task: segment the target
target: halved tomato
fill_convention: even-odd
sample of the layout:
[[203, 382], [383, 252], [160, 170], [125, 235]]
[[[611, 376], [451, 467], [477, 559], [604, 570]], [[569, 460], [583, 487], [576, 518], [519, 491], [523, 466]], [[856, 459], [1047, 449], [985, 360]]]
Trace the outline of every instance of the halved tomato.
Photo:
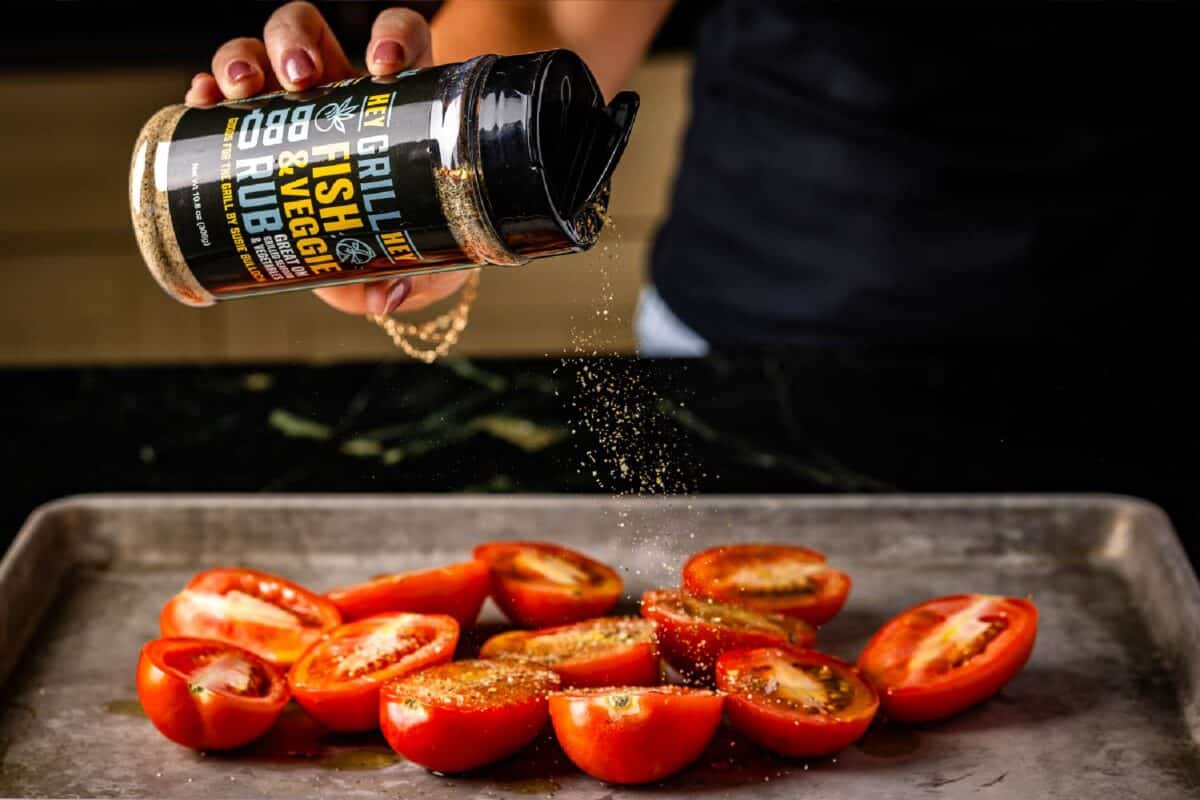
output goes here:
[[555, 733], [566, 755], [584, 772], [606, 782], [622, 784], [637, 784], [660, 780], [682, 769], [697, 758], [710, 742], [721, 718], [723, 695], [713, 691], [675, 686], [654, 687], [607, 687], [569, 690], [552, 694], [550, 698], [550, 714]]
[[716, 666], [717, 687], [727, 693], [725, 711], [733, 728], [760, 746], [787, 757], [817, 757], [832, 754], [850, 745], [866, 732], [879, 707], [878, 695], [859, 675], [853, 666], [839, 659], [813, 651], [798, 652], [775, 648], [729, 651], [718, 659]]
[[535, 628], [566, 624], [605, 614], [617, 603], [623, 588], [622, 579], [611, 568], [580, 553], [554, 544], [531, 542], [491, 542], [475, 548], [474, 557], [488, 562], [491, 574], [491, 595], [497, 604], [514, 623], [522, 627]]
[[547, 695], [558, 687], [561, 681], [554, 671], [531, 663], [484, 660], [467, 660], [442, 664], [386, 683], [381, 690], [380, 725], [386, 739], [396, 752], [415, 763], [438, 772], [455, 773], [480, 767], [512, 754], [529, 744], [547, 724]]
[[178, 744], [199, 750], [220, 750], [238, 747], [258, 738], [271, 726], [287, 703], [290, 695], [283, 677], [272, 665], [251, 652], [218, 641], [190, 638], [163, 638], [148, 643], [141, 649], [136, 678], [138, 696], [145, 714], [162, 734]]
[[798, 546], [759, 544], [737, 544], [712, 548], [696, 554], [685, 563], [682, 574], [683, 588], [695, 595], [745, 606], [761, 612], [782, 614], [797, 617], [818, 626], [831, 620], [843, 607], [851, 587], [850, 577], [827, 566], [824, 554]]
[[281, 667], [288, 667], [325, 632], [340, 624], [341, 618], [337, 608], [327, 600], [296, 584], [279, 577], [254, 570], [226, 568], [202, 572], [193, 577], [184, 590], [167, 603], [160, 614], [160, 626], [163, 637], [185, 636], [215, 639], [242, 647]]
[[714, 663], [721, 654], [730, 650], [774, 646], [802, 649], [810, 648], [815, 640], [815, 630], [803, 620], [778, 615], [762, 614], [742, 607], [696, 597], [679, 590], [652, 590], [642, 595], [641, 616], [656, 622], [656, 637], [663, 657], [690, 682], [712, 683]]
[[511, 631], [494, 636], [485, 642], [479, 654], [482, 658], [525, 659], [549, 667], [559, 674], [564, 686], [575, 687], [625, 685], [654, 685], [660, 682], [659, 656], [654, 637], [654, 622], [634, 617], [605, 617], [569, 625], [530, 631]]
[[364, 583], [327, 592], [326, 597], [337, 606], [346, 622], [377, 614], [389, 612], [407, 612], [427, 614], [444, 614], [454, 617], [461, 627], [467, 628], [474, 624], [490, 588], [488, 564], [477, 560], [432, 569], [406, 572], [378, 577]]
[[905, 611], [885, 624], [871, 639], [859, 659], [858, 667], [880, 693], [883, 709], [889, 717], [901, 722], [923, 722], [945, 718], [976, 704], [997, 692], [1022, 669], [1032, 652], [1036, 637], [1038, 614], [1035, 605], [1023, 599], [983, 595], [956, 595], [931, 600]]
[[460, 632], [457, 622], [450, 616], [401, 613], [374, 615], [336, 628], [306, 652], [293, 666], [288, 675], [288, 682], [296, 700], [306, 711], [333, 730], [349, 732], [374, 729], [379, 723], [379, 688], [385, 681], [452, 659]]

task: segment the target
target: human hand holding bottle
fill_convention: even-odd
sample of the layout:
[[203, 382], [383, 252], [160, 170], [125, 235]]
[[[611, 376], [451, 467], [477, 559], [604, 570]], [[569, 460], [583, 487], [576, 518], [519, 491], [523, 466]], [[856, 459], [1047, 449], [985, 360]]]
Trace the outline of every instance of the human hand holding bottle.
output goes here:
[[[448, 0], [441, 5], [432, 28], [419, 13], [405, 8], [386, 8], [376, 17], [366, 51], [366, 66], [371, 75], [386, 76], [411, 68], [463, 61], [483, 53], [518, 53], [566, 47], [582, 56], [608, 99], [631, 78], [674, 0], [643, 0], [623, 5], [620, 14], [614, 14], [610, 0], [508, 0], [504, 2]], [[291, 2], [277, 9], [265, 25], [262, 38], [236, 38], [221, 46], [213, 57], [211, 71], [196, 74], [184, 100], [188, 105], [203, 106], [277, 90], [297, 91], [358, 75], [321, 13], [308, 2]], [[456, 292], [472, 273], [467, 269], [427, 275], [317, 289], [314, 293], [335, 308], [354, 314], [380, 314], [421, 309]]]
[[[215, 51], [210, 72], [197, 73], [184, 99], [189, 106], [205, 106], [278, 90], [298, 91], [358, 75], [321, 13], [308, 2], [292, 2], [278, 8], [267, 21], [261, 38], [234, 38]], [[468, 269], [427, 275], [317, 289], [313, 292], [332, 307], [348, 313], [377, 315], [399, 310], [418, 310], [456, 293], [472, 272]], [[421, 15], [407, 8], [388, 8], [376, 17], [366, 51], [366, 65], [371, 75], [391, 75], [409, 68], [433, 66], [430, 28]]]

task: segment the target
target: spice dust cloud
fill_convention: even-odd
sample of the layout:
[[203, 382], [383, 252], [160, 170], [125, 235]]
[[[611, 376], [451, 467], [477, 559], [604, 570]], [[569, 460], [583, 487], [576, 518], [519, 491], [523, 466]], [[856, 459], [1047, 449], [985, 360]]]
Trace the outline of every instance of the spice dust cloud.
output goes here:
[[[608, 356], [615, 348], [615, 338], [609, 331], [626, 323], [615, 307], [612, 271], [621, 267], [622, 238], [611, 217], [601, 208], [604, 229], [594, 264], [599, 284], [587, 313], [570, 331], [570, 345], [560, 367], [572, 378], [567, 403], [572, 434], [586, 431], [595, 442], [586, 451], [577, 471], [614, 496], [631, 498], [648, 495], [685, 495], [694, 492], [701, 479], [707, 477], [692, 455], [688, 444], [670, 416], [662, 411], [665, 403], [682, 404], [679, 400], [662, 396], [658, 385], [636, 359]], [[625, 538], [648, 560], [646, 567], [661, 559], [673, 561], [688, 548], [684, 541], [695, 535], [696, 515], [676, 516], [668, 523], [651, 523], [642, 515], [635, 531], [628, 509], [618, 510], [616, 524]], [[670, 571], [673, 566], [663, 563], [654, 566]]]

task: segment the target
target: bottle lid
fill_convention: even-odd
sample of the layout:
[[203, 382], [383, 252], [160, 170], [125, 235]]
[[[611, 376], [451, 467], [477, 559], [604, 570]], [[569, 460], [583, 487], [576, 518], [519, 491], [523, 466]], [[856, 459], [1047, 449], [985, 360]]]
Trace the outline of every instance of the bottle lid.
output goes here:
[[578, 55], [566, 49], [499, 57], [483, 80], [477, 109], [478, 153], [484, 198], [493, 226], [509, 250], [527, 258], [590, 248], [599, 237], [601, 215], [606, 205], [610, 178], [626, 146], [640, 101], [636, 92], [621, 92], [607, 105], [592, 73]]

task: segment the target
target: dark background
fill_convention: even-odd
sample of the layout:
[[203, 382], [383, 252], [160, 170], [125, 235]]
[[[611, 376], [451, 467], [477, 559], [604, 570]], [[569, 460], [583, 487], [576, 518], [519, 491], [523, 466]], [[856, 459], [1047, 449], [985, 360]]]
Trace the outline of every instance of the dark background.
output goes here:
[[[4, 24], [0, 34], [0, 67], [24, 67], [50, 63], [56, 66], [137, 64], [143, 62], [207, 66], [212, 54], [222, 43], [237, 36], [260, 36], [266, 19], [282, 2], [34, 2], [22, 0], [5, 4]], [[374, 16], [383, 8], [402, 4], [394, 2], [314, 2], [340, 38], [352, 60], [365, 48]], [[715, 0], [683, 0], [677, 4], [653, 46], [654, 52], [689, 49], [698, 25]], [[430, 17], [441, 4], [437, 0], [420, 0], [402, 3]], [[620, 3], [638, 0], [615, 0], [614, 12], [619, 14]]]
[[[635, 477], [665, 460], [669, 489], [703, 492], [1110, 492], [1141, 496], [1165, 507], [1194, 561], [1200, 554], [1200, 439], [1192, 365], [1141, 350], [1042, 354], [969, 352], [936, 359], [906, 359], [883, 355], [738, 354], [682, 363], [618, 360], [450, 361], [428, 368], [406, 363], [0, 371], [0, 415], [10, 473], [0, 509], [0, 547], [34, 505], [71, 493], [108, 491], [435, 492], [645, 492], [637, 477], [623, 479], [602, 463], [593, 477], [591, 457], [610, 455], [599, 434], [612, 427], [610, 410], [581, 415], [579, 404], [594, 406], [601, 392], [580, 389], [580, 372], [620, 389], [620, 412], [641, 409], [638, 436], [621, 452], [633, 459]], [[517, 419], [560, 437], [533, 451], [475, 429], [476, 422], [491, 413]], [[365, 438], [380, 442], [374, 453], [347, 445]], [[317, 427], [280, 425], [279, 413]]]

